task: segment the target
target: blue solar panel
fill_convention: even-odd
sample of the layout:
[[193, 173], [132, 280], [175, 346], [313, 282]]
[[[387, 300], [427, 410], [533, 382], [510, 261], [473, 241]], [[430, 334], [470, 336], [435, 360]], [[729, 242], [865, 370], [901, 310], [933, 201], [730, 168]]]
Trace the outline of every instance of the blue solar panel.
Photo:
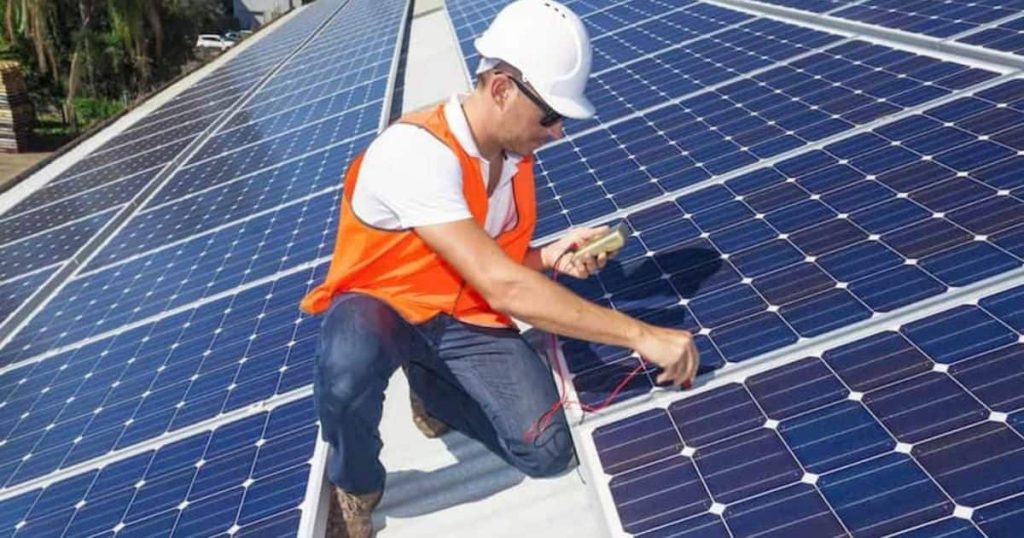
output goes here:
[[[320, 207], [320, 199], [330, 199], [331, 204], [345, 166], [367, 143], [369, 137], [363, 136], [353, 142], [334, 145], [281, 165], [263, 169], [251, 175], [234, 177], [220, 186], [214, 177], [213, 185], [184, 180], [174, 183], [176, 192], [178, 186], [201, 191], [193, 196], [172, 198], [162, 205], [152, 204], [138, 213], [124, 230], [91, 261], [87, 271], [120, 261], [129, 256], [153, 249], [153, 245], [166, 245], [184, 238], [196, 239], [196, 235], [225, 224], [260, 218], [261, 212], [307, 203]], [[308, 224], [325, 228], [315, 233], [333, 231], [333, 227], [326, 222]], [[307, 258], [289, 258], [296, 262], [307, 261]], [[276, 222], [277, 227], [296, 223]], [[297, 234], [292, 231], [292, 235], [310, 236], [308, 232]], [[197, 175], [185, 172], [193, 181]], [[250, 235], [259, 229], [245, 229]], [[246, 238], [243, 233], [238, 239]]]
[[698, 95], [548, 146], [538, 154], [541, 174], [538, 235], [543, 236], [655, 198], [811, 143], [900, 111], [902, 106], [918, 105], [995, 75], [991, 73], [860, 42], [841, 45]]
[[757, 0], [763, 3], [773, 4], [791, 8], [823, 14], [835, 11], [841, 8], [860, 3], [861, 0]]
[[1024, 54], [1024, 17], [1019, 17], [1002, 24], [972, 33], [957, 40], [963, 43], [976, 45], [995, 50], [1017, 54]]
[[[341, 168], [366, 144], [379, 125], [384, 86], [379, 80], [359, 81], [339, 70], [336, 62], [324, 62], [354, 41], [344, 22], [327, 28], [322, 38], [290, 61], [299, 66], [283, 70], [255, 94], [253, 102], [286, 100], [310, 94], [313, 108], [304, 105], [270, 113], [269, 121], [309, 117], [315, 106], [341, 98], [351, 109], [292, 130], [288, 124], [264, 124], [259, 120], [220, 129], [225, 135], [215, 135], [173, 175], [145, 209], [135, 215], [58, 298], [64, 306], [41, 313], [1, 352], [5, 364], [136, 321], [326, 256], [331, 248]], [[381, 77], [389, 72], [379, 64], [390, 62], [395, 36], [382, 35], [358, 47], [365, 57], [354, 56], [344, 64], [366, 76]], [[350, 83], [358, 90], [334, 87], [326, 98], [289, 79], [292, 70], [305, 72], [303, 63], [323, 67], [325, 74]], [[258, 133], [255, 139], [236, 140], [229, 150], [219, 141], [243, 132]], [[93, 311], [91, 325], [79, 322], [84, 311]], [[100, 271], [102, 267], [142, 254], [128, 262]], [[106, 305], [105, 312], [96, 316], [96, 305]], [[292, 237], [287, 243], [269, 239], [282, 237]], [[122, 284], [128, 274], [135, 285]], [[187, 195], [201, 189], [200, 196]], [[269, 88], [281, 93], [267, 94]]]
[[[765, 368], [756, 359], [797, 342], [823, 342], [823, 335], [865, 327], [880, 313], [907, 317], [916, 304], [1018, 269], [1024, 261], [1023, 82], [987, 70], [699, 2], [577, 0], [568, 2], [591, 29], [596, 59], [589, 92], [601, 116], [569, 125], [570, 137], [539, 152], [539, 238], [550, 238], [570, 226], [623, 216], [634, 233], [616, 260], [597, 278], [566, 283], [583, 296], [657, 324], [692, 330], [702, 355], [701, 373]], [[341, 167], [372, 138], [381, 123], [403, 5], [352, 1], [201, 144], [72, 281], [0, 351], [0, 481], [21, 491], [56, 475], [64, 484], [0, 501], [0, 527], [31, 535], [121, 530], [121, 534], [220, 532], [295, 535], [315, 430], [306, 399], [301, 444], [287, 433], [296, 454], [263, 481], [265, 494], [282, 494], [263, 509], [239, 483], [258, 479], [251, 465], [276, 453], [246, 445], [253, 439], [217, 417], [258, 403], [305, 396], [311, 377], [316, 320], [298, 316], [294, 304], [322, 276], [333, 240]], [[1011, 529], [1015, 516], [1024, 410], [1014, 383], [1020, 374], [1023, 287], [811, 356], [685, 398], [659, 393], [671, 405], [643, 410], [595, 432], [593, 439], [623, 531], [646, 536], [800, 536]], [[148, 184], [177, 144], [213, 124], [241, 93], [260, 80], [249, 68], [278, 66], [313, 27], [285, 26], [273, 62], [251, 57], [182, 95], [19, 208], [17, 225], [3, 230], [18, 244], [47, 229], [46, 214], [60, 210], [77, 219], [124, 202], [129, 180]], [[628, 350], [567, 340], [561, 348], [580, 402], [600, 403], [639, 362]], [[462, 0], [448, 2], [461, 46], [473, 68], [473, 41], [502, 3]], [[923, 31], [968, 21], [980, 30], [1002, 6], [985, 4], [964, 16], [951, 1], [934, 10], [919, 2], [903, 3], [904, 12], [931, 18]], [[226, 431], [223, 442], [165, 445], [158, 436], [204, 426]], [[656, 369], [650, 367], [624, 387], [620, 401], [651, 392]], [[75, 470], [114, 450], [118, 475]], [[21, 297], [33, 275], [3, 282], [0, 297]], [[980, 474], [966, 473], [947, 448], [962, 446]], [[134, 460], [116, 451], [164, 447]], [[139, 175], [107, 185], [102, 171]], [[61, 199], [92, 188], [77, 205]], [[319, 1], [320, 15], [341, 4]], [[813, 10], [813, 2], [778, 2]]]
[[[656, 322], [692, 330], [706, 359], [705, 370], [748, 359], [870, 318], [1022, 266], [1021, 236], [1024, 232], [1024, 160], [1017, 153], [1024, 149], [1015, 138], [1024, 117], [1014, 109], [1024, 105], [1024, 84], [1013, 80], [828, 145], [824, 147], [628, 215], [634, 235], [609, 269], [587, 283], [566, 283], [582, 295], [644, 319], [661, 310]], [[562, 349], [581, 399], [600, 402], [637, 363], [628, 350], [566, 340]], [[650, 368], [621, 394], [622, 399], [648, 392], [657, 370]], [[970, 113], [959, 113], [966, 101], [971, 103]]]
[[298, 530], [298, 512], [302, 507], [317, 429], [310, 397], [232, 422], [225, 423], [208, 432], [194, 435], [156, 449], [132, 456], [0, 502], [0, 533], [11, 536], [91, 536], [95, 535], [154, 536], [158, 535], [209, 536], [228, 531], [236, 536], [294, 536]]
[[[878, 314], [901, 311], [921, 301], [1018, 269], [1024, 261], [1024, 231], [1020, 119], [1021, 81], [990, 83], [997, 73], [859, 40], [817, 43], [794, 56], [783, 52], [764, 65], [729, 56], [739, 66], [731, 79], [692, 86], [691, 94], [673, 93], [691, 82], [689, 69], [658, 87], [663, 63], [638, 75], [631, 72], [658, 55], [660, 33], [617, 30], [635, 41], [602, 51], [599, 42], [615, 43], [599, 11], [583, 18], [595, 20], [595, 91], [587, 90], [605, 117], [568, 127], [569, 137], [539, 151], [539, 235], [549, 239], [568, 227], [605, 222], [612, 215], [624, 217], [634, 232], [615, 262], [595, 279], [563, 283], [589, 299], [652, 322], [693, 332], [702, 357], [701, 373], [762, 356], [798, 342], [813, 342], [840, 329], [865, 325]], [[667, 412], [655, 409], [630, 415], [594, 436], [595, 449], [610, 480], [607, 498], [626, 533], [647, 536], [800, 536], [869, 535], [911, 529], [922, 536], [978, 529], [973, 523], [949, 517], [955, 505], [941, 488], [918, 486], [927, 473], [913, 465], [889, 427], [911, 437], [954, 431], [929, 421], [935, 412], [949, 412], [952, 424], [969, 425], [988, 416], [947, 382], [929, 386], [933, 359], [880, 333], [875, 344], [897, 363], [845, 367], [860, 392], [856, 398], [823, 360], [812, 356], [767, 375], [672, 404]], [[599, 404], [641, 363], [628, 350], [567, 340], [561, 346], [578, 401]], [[902, 10], [927, 18], [928, 24], [912, 28], [911, 17], [893, 16], [876, 24], [940, 32], [960, 23], [973, 30], [1009, 14], [1001, 4], [974, 3], [958, 13], [950, 3], [900, 2]], [[920, 408], [907, 416], [879, 401], [892, 384], [918, 373], [919, 394], [908, 387]], [[650, 366], [623, 386], [617, 402], [649, 393], [659, 369]], [[834, 14], [855, 2], [779, 0], [776, 4]], [[704, 32], [734, 45], [741, 29], [771, 27], [763, 18]], [[877, 469], [865, 464], [848, 480], [818, 481], [818, 474], [839, 474], [864, 461], [876, 461]], [[483, 30], [480, 24], [457, 29], [471, 68], [475, 62], [465, 30]], [[911, 493], [882, 508], [871, 500], [894, 491]], [[1014, 509], [979, 509], [977, 524]], [[616, 93], [597, 81], [620, 69]], [[779, 30], [776, 36], [801, 45], [798, 33]], [[682, 32], [681, 50], [702, 46]], [[1013, 444], [992, 449], [993, 455], [1015, 451]], [[659, 22], [640, 23], [632, 28], [665, 28]], [[776, 52], [763, 42], [750, 50]], [[776, 431], [758, 429], [767, 419]], [[700, 5], [674, 11], [694, 13]], [[812, 143], [821, 149], [797, 152]]]
[[944, 0], [940, 2], [928, 1], [904, 2], [892, 0], [869, 0], [829, 14], [835, 16], [941, 38], [950, 37], [1016, 14], [1024, 7], [1024, 2], [1017, 0], [992, 0], [979, 2], [974, 0]]
[[262, 279], [330, 254], [333, 233], [336, 227], [337, 190], [273, 209], [262, 215], [218, 229], [94, 272], [84, 273], [67, 284], [56, 297], [59, 301], [38, 314], [0, 352], [0, 363], [9, 364], [76, 341], [117, 329], [123, 324], [137, 322], [241, 286], [250, 285]]
[[34, 273], [26, 274], [20, 277], [0, 282], [0, 323], [4, 322], [10, 314], [14, 312], [28, 297], [32, 295], [45, 280], [49, 275], [45, 269]]
[[318, 320], [300, 316], [293, 306], [308, 290], [314, 273], [308, 270], [117, 333], [33, 364], [0, 374], [3, 416], [0, 426], [0, 480], [8, 487], [139, 443], [310, 384]]
[[914, 529], [922, 537], [977, 528], [991, 536], [1013, 536], [1006, 518], [1019, 523], [1019, 497], [1024, 487], [1024, 438], [1007, 417], [1024, 406], [1018, 384], [1024, 373], [1024, 338], [1018, 330], [1024, 287], [1018, 287], [902, 325], [898, 331], [885, 331], [705, 391], [594, 429], [593, 441], [622, 530], [634, 535], [653, 536], [703, 535], [782, 536], [884, 535]]
[[[10, 225], [26, 213], [59, 202], [72, 203], [79, 196], [83, 197], [92, 196], [94, 192], [104, 188], [115, 189], [119, 188], [120, 180], [106, 185], [108, 178], [100, 174], [85, 174], [69, 180], [49, 184], [38, 190], [4, 214], [4, 220]], [[122, 180], [129, 181], [136, 180], [146, 184], [166, 166], [162, 164]], [[96, 209], [102, 209], [107, 202], [101, 198], [96, 204]], [[125, 194], [128, 199], [138, 191], [134, 191], [130, 194]], [[138, 178], [143, 175], [145, 179]]]
[[64, 261], [71, 256], [101, 229], [119, 208], [114, 208], [81, 219], [62, 226], [20, 238], [0, 246], [0, 281], [5, 280]]
[[47, 186], [14, 206], [1, 220], [0, 251], [7, 267], [0, 275], [0, 280], [45, 266], [65, 261], [91, 238], [114, 221], [126, 202], [138, 196], [172, 160], [176, 158], [277, 65], [335, 8], [325, 2], [308, 10], [266, 39], [262, 39], [144, 118], [56, 176]]
[[[405, 2], [319, 1], [273, 29], [252, 48], [267, 55], [243, 55], [123, 133], [24, 205], [3, 230], [26, 255], [4, 258], [13, 279], [0, 274], [0, 296], [6, 313], [8, 303], [23, 300], [72, 240], [49, 236], [86, 223], [98, 209], [133, 196], [125, 181], [148, 185], [163, 165], [121, 155], [144, 152], [152, 156], [170, 154], [192, 128], [194, 135], [223, 118], [223, 126], [205, 135], [188, 159], [161, 177], [162, 187], [0, 350], [0, 480], [0, 533], [28, 536], [113, 534], [128, 536], [182, 535], [293, 536], [314, 514], [303, 514], [317, 428], [309, 394], [318, 319], [301, 316], [295, 305], [328, 270], [323, 260], [333, 243], [341, 169], [380, 128]], [[61, 211], [84, 217], [72, 224], [46, 229], [46, 217]], [[127, 180], [108, 182], [109, 175], [128, 174], [147, 165], [151, 168]], [[219, 117], [245, 94], [252, 97], [227, 118]], [[284, 403], [270, 412], [236, 419]]]
[[[85, 192], [72, 197], [62, 197], [40, 208], [22, 213], [11, 217], [0, 219], [0, 243], [6, 243], [53, 228], [57, 225], [95, 214], [109, 208], [115, 208], [128, 202], [159, 172], [159, 168], [130, 176], [120, 181]], [[59, 220], [55, 220], [54, 215], [60, 215]], [[55, 186], [51, 190], [56, 191], [59, 187]]]
[[[948, 38], [974, 32], [989, 25], [1000, 23], [1019, 14], [1024, 5], [1020, 0], [919, 0], [913, 1], [883, 0], [754, 0], [761, 3], [772, 4], [904, 31], [939, 38]], [[1007, 37], [991, 35], [992, 42]], [[976, 43], [987, 46], [987, 39]]]

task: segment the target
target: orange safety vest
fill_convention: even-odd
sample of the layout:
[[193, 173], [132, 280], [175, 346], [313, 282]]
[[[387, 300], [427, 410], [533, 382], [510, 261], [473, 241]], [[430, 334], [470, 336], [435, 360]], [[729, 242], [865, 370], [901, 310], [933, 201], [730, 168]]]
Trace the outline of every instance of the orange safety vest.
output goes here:
[[[355, 158], [346, 173], [339, 225], [330, 269], [324, 282], [309, 293], [301, 302], [301, 309], [310, 314], [322, 313], [328, 308], [333, 297], [341, 292], [361, 292], [385, 301], [411, 323], [421, 323], [443, 312], [467, 323], [484, 326], [512, 326], [511, 318], [494, 310], [477, 291], [467, 284], [460, 274], [437, 254], [412, 230], [383, 230], [364, 223], [352, 212], [352, 197], [365, 151]], [[463, 193], [473, 218], [484, 227], [490, 199], [478, 163], [466, 153], [451, 131], [444, 116], [443, 104], [434, 109], [405, 116], [398, 121], [424, 128], [448, 146], [457, 156], [462, 172]], [[517, 218], [515, 227], [500, 234], [495, 240], [515, 262], [523, 263], [536, 223], [535, 191], [532, 155], [522, 160], [512, 181]]]

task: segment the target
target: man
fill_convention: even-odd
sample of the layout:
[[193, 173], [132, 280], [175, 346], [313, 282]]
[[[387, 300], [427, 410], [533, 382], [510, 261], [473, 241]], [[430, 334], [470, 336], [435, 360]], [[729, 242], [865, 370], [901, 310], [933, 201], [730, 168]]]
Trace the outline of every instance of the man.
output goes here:
[[587, 278], [606, 264], [605, 254], [574, 261], [565, 253], [608, 230], [581, 228], [542, 248], [529, 247], [536, 219], [532, 153], [544, 143], [562, 136], [562, 117], [583, 119], [593, 115], [593, 107], [583, 94], [591, 63], [590, 40], [578, 16], [551, 0], [518, 0], [505, 7], [475, 44], [482, 58], [475, 91], [428, 112], [407, 116], [380, 135], [347, 171], [334, 257], [326, 281], [303, 299], [302, 308], [309, 313], [325, 313], [315, 377], [315, 398], [324, 438], [331, 447], [327, 473], [336, 490], [328, 525], [332, 536], [371, 536], [371, 512], [381, 498], [386, 473], [378, 458], [382, 443], [378, 433], [385, 387], [397, 367], [405, 367], [411, 390], [422, 399], [417, 419], [425, 429], [445, 423], [471, 436], [528, 476], [550, 476], [568, 468], [573, 444], [561, 411], [538, 435], [528, 435], [532, 427], [559, 398], [549, 368], [513, 327], [512, 316], [548, 332], [632, 349], [664, 369], [659, 382], [689, 383], [697, 371], [697, 354], [690, 333], [652, 326], [586, 301], [542, 275], [549, 268], [576, 278]]

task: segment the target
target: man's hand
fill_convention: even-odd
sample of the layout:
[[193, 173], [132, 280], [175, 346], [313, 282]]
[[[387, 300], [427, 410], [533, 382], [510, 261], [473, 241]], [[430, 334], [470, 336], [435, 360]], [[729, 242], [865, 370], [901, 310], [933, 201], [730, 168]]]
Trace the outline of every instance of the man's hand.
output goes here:
[[584, 279], [597, 272], [605, 266], [609, 257], [606, 253], [585, 256], [575, 261], [571, 253], [567, 254], [570, 248], [582, 246], [591, 240], [601, 237], [611, 231], [607, 225], [597, 228], [584, 228], [574, 229], [558, 240], [541, 248], [541, 261], [545, 269], [553, 269], [560, 273], [580, 279]]
[[644, 329], [640, 340], [634, 348], [643, 358], [661, 367], [663, 371], [658, 377], [656, 381], [662, 383], [670, 381], [676, 386], [684, 385], [688, 387], [692, 382], [697, 372], [699, 364], [699, 356], [691, 334], [688, 332], [647, 325]]

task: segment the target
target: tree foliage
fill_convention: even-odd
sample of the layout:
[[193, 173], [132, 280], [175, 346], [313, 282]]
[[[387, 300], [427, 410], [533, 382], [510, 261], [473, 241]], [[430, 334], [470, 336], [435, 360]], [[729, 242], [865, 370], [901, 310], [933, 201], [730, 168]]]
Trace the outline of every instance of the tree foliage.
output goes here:
[[198, 33], [221, 31], [229, 26], [230, 0], [0, 0], [3, 27], [0, 33], [0, 59], [16, 59], [22, 63], [32, 100], [38, 108], [60, 111], [68, 123], [74, 127], [77, 121], [76, 102], [101, 103], [106, 100], [128, 102], [177, 76], [194, 58], [193, 46]]

